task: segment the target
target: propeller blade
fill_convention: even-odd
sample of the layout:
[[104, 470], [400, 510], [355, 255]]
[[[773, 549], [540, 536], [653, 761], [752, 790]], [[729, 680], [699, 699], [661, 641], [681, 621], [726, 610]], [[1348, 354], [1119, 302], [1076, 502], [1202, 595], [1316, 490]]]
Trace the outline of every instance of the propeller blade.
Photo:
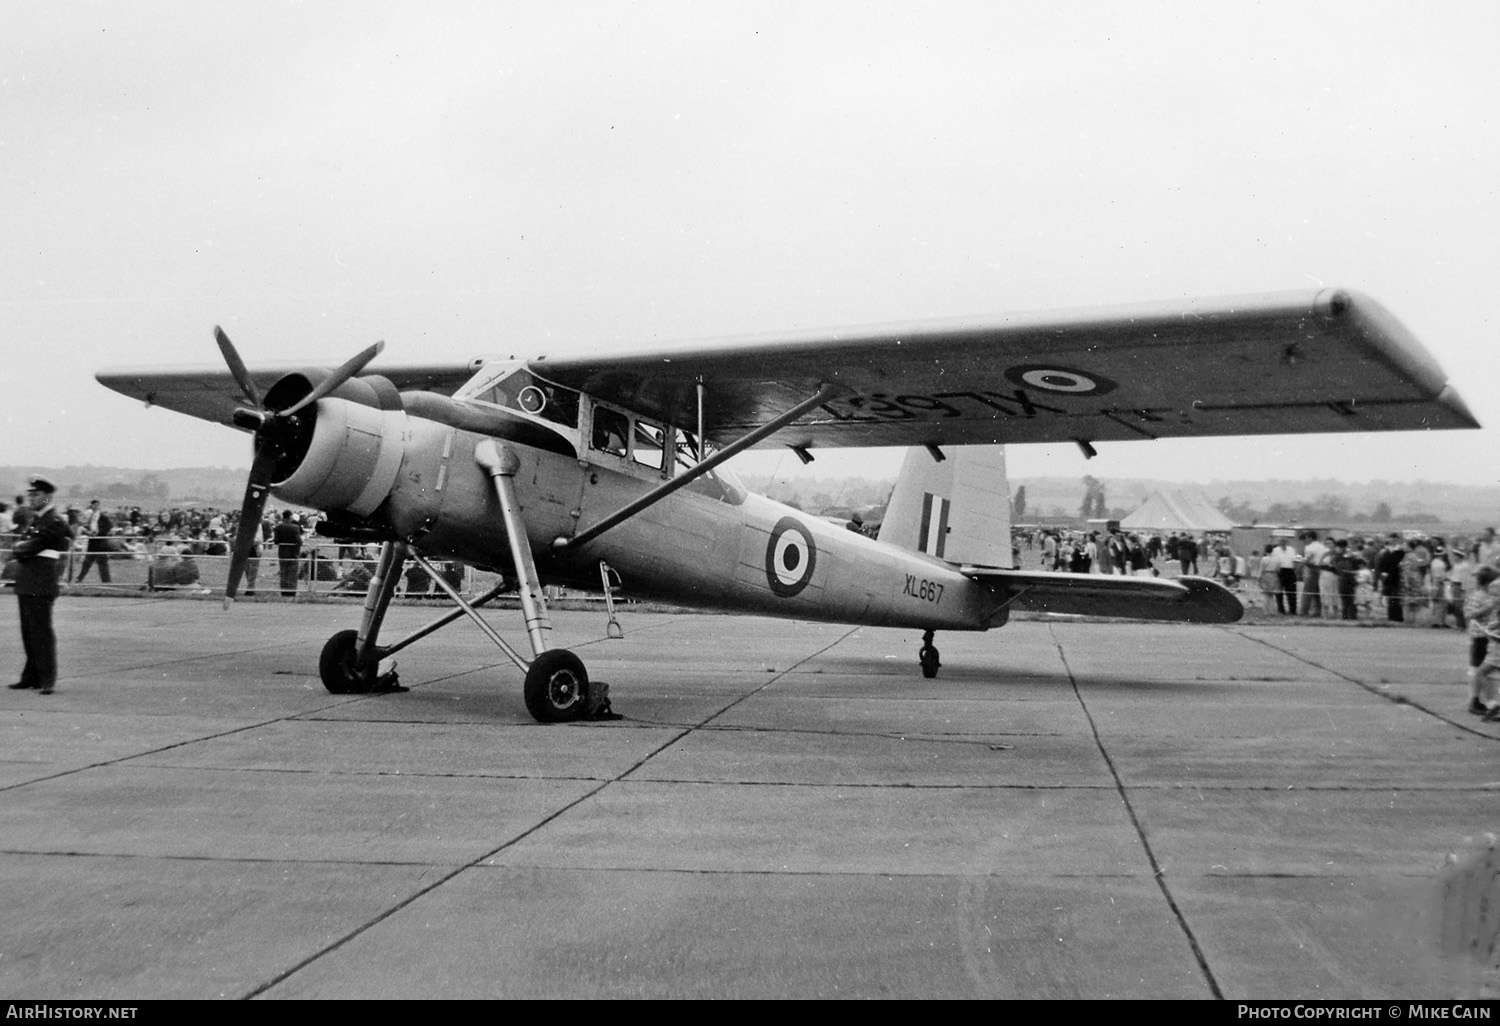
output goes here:
[[226, 611], [235, 600], [241, 578], [258, 538], [260, 524], [267, 501], [276, 459], [276, 446], [267, 440], [258, 440], [236, 531], [223, 604]]
[[261, 397], [246, 367], [226, 333], [218, 326], [214, 326], [215, 338], [222, 355], [234, 379], [241, 389], [244, 395], [256, 409], [263, 409]]
[[328, 395], [357, 374], [383, 350], [384, 342], [380, 341], [369, 347], [349, 360], [325, 379], [306, 396], [288, 409], [278, 412], [276, 416], [291, 416]]

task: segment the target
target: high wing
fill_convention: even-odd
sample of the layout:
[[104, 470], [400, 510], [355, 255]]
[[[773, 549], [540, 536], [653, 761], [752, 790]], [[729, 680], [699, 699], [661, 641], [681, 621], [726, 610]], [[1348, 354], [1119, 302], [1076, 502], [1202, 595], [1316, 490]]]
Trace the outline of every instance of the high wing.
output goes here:
[[1370, 298], [1346, 290], [1324, 290], [752, 337], [615, 355], [533, 360], [527, 366], [538, 375], [641, 413], [685, 426], [696, 423], [699, 381], [703, 384], [705, 434], [719, 445], [734, 439], [832, 384], [836, 394], [792, 424], [760, 441], [759, 446], [828, 447], [1120, 440], [1199, 436], [1463, 428], [1479, 426], [1436, 362], [1402, 324]]
[[[536, 358], [527, 367], [545, 379], [684, 427], [696, 423], [701, 381], [705, 432], [715, 444], [726, 444], [810, 398], [825, 384], [835, 390], [825, 403], [757, 443], [759, 447], [893, 446], [1123, 440], [1166, 437], [1464, 428], [1479, 426], [1438, 365], [1406, 328], [1375, 301], [1352, 291], [1326, 290], [768, 335], [588, 357]], [[105, 368], [95, 378], [111, 389], [155, 405], [227, 425], [243, 400], [241, 389], [222, 366]], [[370, 366], [398, 389], [452, 393], [478, 370], [480, 361]], [[324, 377], [330, 368], [261, 365], [247, 371], [262, 393], [289, 372]]]
[[1010, 609], [1059, 614], [1086, 615], [1200, 623], [1233, 623], [1243, 616], [1243, 606], [1236, 596], [1212, 580], [1196, 577], [1160, 578], [1073, 573], [1037, 572], [964, 566], [961, 572], [979, 581]]
[[[246, 403], [231, 373], [221, 365], [109, 368], [96, 372], [96, 380], [113, 390], [153, 405], [231, 426], [234, 411]], [[403, 364], [371, 367], [368, 373], [386, 378], [399, 390], [423, 390], [450, 394], [474, 375], [477, 363], [451, 361], [446, 363]], [[275, 383], [289, 373], [303, 373], [315, 380], [328, 375], [334, 368], [326, 367], [257, 365], [246, 369], [260, 392], [266, 394]]]

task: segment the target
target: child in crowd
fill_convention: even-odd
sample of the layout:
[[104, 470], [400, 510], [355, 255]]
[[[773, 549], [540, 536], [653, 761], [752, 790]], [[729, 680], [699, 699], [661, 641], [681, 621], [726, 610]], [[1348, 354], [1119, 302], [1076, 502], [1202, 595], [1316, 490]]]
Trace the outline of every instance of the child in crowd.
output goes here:
[[1470, 688], [1469, 712], [1490, 719], [1500, 719], [1500, 701], [1491, 680], [1500, 674], [1500, 643], [1491, 643], [1500, 633], [1500, 624], [1496, 617], [1496, 599], [1489, 588], [1500, 574], [1494, 566], [1484, 565], [1474, 572], [1474, 586], [1465, 596], [1464, 611], [1470, 643], [1468, 679]]

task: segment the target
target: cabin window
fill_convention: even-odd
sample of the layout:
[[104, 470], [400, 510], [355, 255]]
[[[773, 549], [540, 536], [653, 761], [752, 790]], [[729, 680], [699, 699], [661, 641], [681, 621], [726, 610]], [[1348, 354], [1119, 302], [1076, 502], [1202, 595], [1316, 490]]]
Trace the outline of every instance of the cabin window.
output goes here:
[[[721, 466], [691, 481], [684, 489], [732, 505], [739, 505], [745, 501], [748, 492], [728, 468]], [[678, 476], [694, 467], [701, 461], [697, 440], [693, 433], [677, 427], [674, 431], [676, 472]]]
[[629, 418], [619, 412], [596, 405], [593, 409], [593, 420], [591, 438], [591, 446], [596, 450], [620, 457], [627, 456], [627, 441], [629, 437]]
[[635, 462], [656, 471], [662, 471], [664, 462], [664, 431], [656, 425], [643, 421], [636, 421], [631, 452], [632, 457]]
[[[633, 465], [653, 472], [666, 479], [692, 468], [700, 462], [697, 441], [691, 433], [675, 427], [638, 419], [596, 403], [591, 403], [590, 444], [594, 451], [609, 454], [628, 461], [625, 466]], [[734, 506], [743, 503], [748, 493], [728, 469], [720, 467], [693, 479], [684, 489]]]
[[700, 456], [696, 439], [693, 433], [680, 428], [676, 432], [675, 456], [678, 467], [690, 468], [699, 462]]

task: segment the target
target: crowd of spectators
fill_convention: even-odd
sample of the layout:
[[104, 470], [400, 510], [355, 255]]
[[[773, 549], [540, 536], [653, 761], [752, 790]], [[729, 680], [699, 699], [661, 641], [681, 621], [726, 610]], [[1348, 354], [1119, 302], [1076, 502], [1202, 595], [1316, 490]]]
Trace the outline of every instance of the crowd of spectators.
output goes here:
[[[136, 505], [106, 509], [97, 499], [82, 507], [74, 505], [63, 511], [75, 536], [75, 551], [70, 554], [65, 582], [114, 584], [112, 569], [123, 559], [146, 562], [143, 589], [205, 591], [202, 557], [228, 557], [239, 528], [240, 512], [207, 506], [173, 507], [149, 512]], [[343, 545], [314, 537], [320, 513], [268, 508], [261, 523], [255, 525], [256, 543], [245, 571], [243, 593], [254, 596], [257, 584], [275, 583], [283, 595], [292, 595], [307, 581], [317, 582], [329, 591], [364, 592], [373, 575], [378, 545]], [[25, 526], [26, 504], [0, 502], [0, 565], [8, 564], [8, 537]], [[406, 593], [427, 592], [433, 586], [424, 569], [410, 565], [402, 584]], [[297, 541], [294, 553], [278, 551], [276, 529], [283, 522], [296, 525]], [[454, 583], [453, 569], [443, 564], [444, 577]], [[263, 583], [260, 574], [270, 574]]]
[[1199, 575], [1214, 578], [1239, 593], [1246, 604], [1286, 616], [1349, 620], [1380, 617], [1396, 622], [1465, 629], [1467, 620], [1464, 610], [1465, 596], [1475, 590], [1474, 571], [1482, 565], [1500, 566], [1500, 543], [1492, 527], [1475, 538], [1391, 535], [1324, 538], [1315, 531], [1293, 532], [1256, 552], [1235, 552], [1226, 534], [1173, 532], [1163, 535], [1110, 530], [1079, 531], [1036, 529], [1016, 538], [1018, 565], [1033, 564], [1046, 571], [1162, 576]]
[[1480, 567], [1500, 564], [1500, 546], [1491, 527], [1477, 538], [1421, 536], [1409, 537], [1395, 532], [1382, 537], [1351, 536], [1327, 541], [1308, 531], [1299, 538], [1300, 548], [1289, 544], [1271, 547], [1262, 555], [1258, 585], [1286, 614], [1353, 620], [1365, 615], [1402, 623], [1425, 624], [1435, 628], [1466, 628], [1465, 597], [1476, 590], [1475, 573]]
[[1130, 533], [1114, 529], [1103, 531], [1072, 531], [1038, 529], [1022, 536], [1027, 552], [1035, 554], [1043, 571], [1161, 576], [1165, 569], [1168, 574], [1217, 576], [1233, 584], [1245, 575], [1245, 560], [1234, 556], [1225, 537], [1172, 532], [1167, 535]]

